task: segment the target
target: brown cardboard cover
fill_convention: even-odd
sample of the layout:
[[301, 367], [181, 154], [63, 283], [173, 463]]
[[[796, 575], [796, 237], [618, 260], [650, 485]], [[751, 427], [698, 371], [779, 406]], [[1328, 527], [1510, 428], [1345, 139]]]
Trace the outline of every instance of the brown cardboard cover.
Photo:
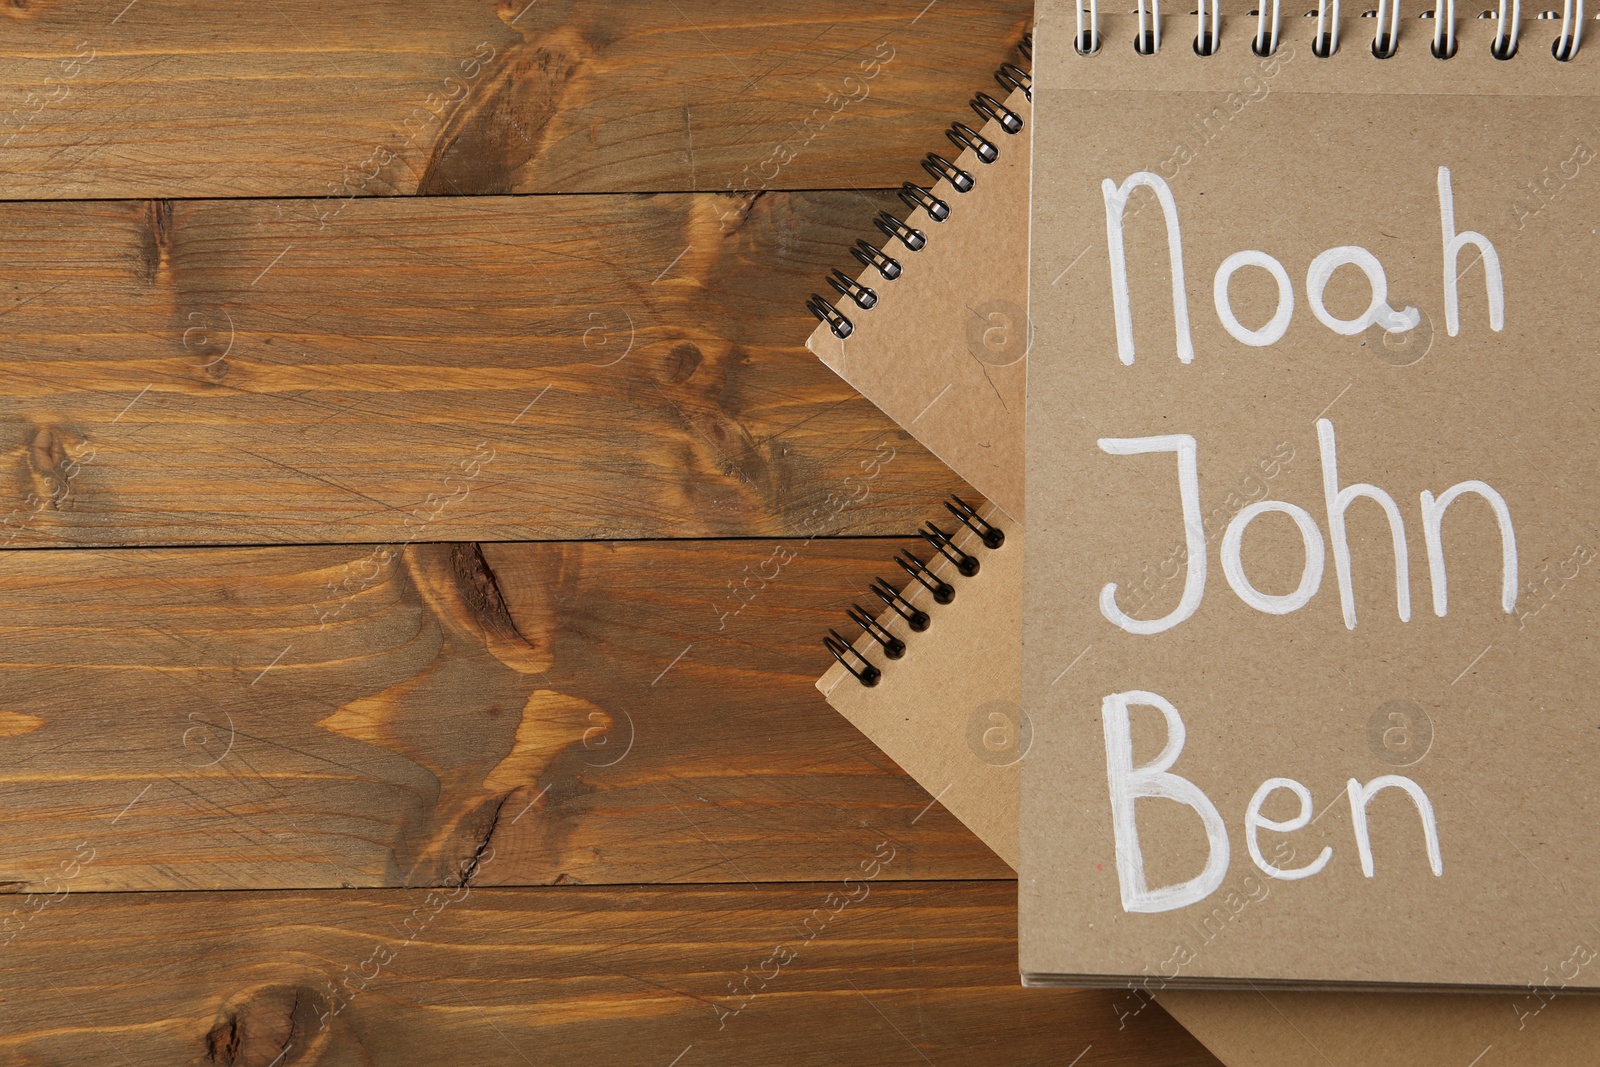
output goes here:
[[878, 622], [907, 643], [904, 656], [887, 660], [878, 644], [864, 635], [854, 646], [884, 672], [877, 686], [865, 687], [837, 663], [816, 684], [832, 705], [1010, 865], [1017, 865], [1017, 763], [1028, 748], [1029, 735], [1020, 718], [1022, 528], [990, 513], [1006, 537], [1000, 548], [988, 549], [968, 530], [955, 543], [981, 561], [978, 573], [965, 578], [943, 557], [935, 556], [934, 572], [957, 591], [953, 602], [939, 606], [925, 588], [912, 581], [903, 594], [931, 617], [927, 630], [917, 634], [892, 610], [884, 612]]
[[[1600, 986], [1600, 820], [1596, 820], [1600, 596], [1594, 563], [1600, 306], [1600, 180], [1591, 170], [1600, 56], [1589, 48], [1568, 64], [1550, 58], [1556, 22], [1527, 23], [1516, 59], [1489, 58], [1490, 21], [1463, 21], [1459, 55], [1443, 62], [1428, 54], [1428, 24], [1408, 19], [1393, 59], [1370, 54], [1371, 21], [1348, 20], [1337, 55], [1313, 58], [1308, 20], [1289, 19], [1278, 56], [1260, 60], [1246, 47], [1255, 20], [1225, 21], [1220, 55], [1195, 55], [1188, 20], [1170, 20], [1160, 55], [1136, 56], [1130, 17], [1107, 18], [1098, 56], [1074, 53], [1071, 5], [1044, 0], [1036, 29], [1028, 465], [1029, 552], [1025, 567], [1023, 702], [1034, 736], [1022, 773], [1020, 935], [1023, 975], [1033, 982], [1114, 982], [1141, 975], [1160, 983], [1430, 989], [1459, 985], [1575, 990]], [[1123, 220], [1134, 362], [1119, 358], [1106, 192], [1144, 170], [1161, 176], [1179, 219], [1193, 362], [1181, 361], [1165, 212], [1150, 188], [1133, 188]], [[1370, 482], [1393, 496], [1410, 575], [1400, 583], [1386, 511], [1361, 497], [1347, 509], [1354, 628], [1346, 619], [1319, 450], [1336, 438], [1337, 488]], [[1259, 832], [1260, 861], [1248, 851], [1247, 812], [1259, 786], [1286, 777], [1309, 789], [1308, 826]], [[1491, 328], [1489, 261], [1470, 243], [1446, 272], [1445, 191], [1453, 198], [1453, 227], [1492, 242], [1504, 282], [1503, 330]], [[1271, 340], [1280, 291], [1259, 254], [1232, 277], [1230, 328], [1213, 284], [1225, 259], [1248, 250], [1275, 258], [1294, 303], [1285, 333]], [[1181, 451], [1112, 455], [1118, 439], [1178, 450], [1185, 435], [1196, 441], [1199, 505], [1188, 524], [1179, 517]], [[1359, 319], [1371, 296], [1355, 246], [1385, 271], [1391, 316], [1346, 336], [1320, 322]], [[1148, 768], [1126, 781], [1140, 848], [1117, 851], [1111, 768]], [[1516, 579], [1506, 592], [1501, 533], [1483, 485], [1502, 495], [1514, 526]], [[1431, 552], [1423, 527], [1428, 498], [1465, 483]], [[1207, 828], [1194, 788], [1215, 810], [1230, 856], [1206, 878]], [[1117, 607], [1136, 620], [1184, 619], [1158, 632], [1132, 633], [1101, 610], [1111, 582]], [[1260, 818], [1294, 823], [1301, 804], [1285, 787], [1268, 794]], [[1254, 517], [1230, 573], [1228, 538], [1267, 499], [1290, 504]], [[1185, 586], [1197, 560], [1208, 561], [1203, 595], [1186, 619]], [[1167, 700], [1187, 731], [1180, 753], [1154, 698]], [[1402, 779], [1432, 804], [1438, 859], [1425, 846], [1428, 821]], [[1447, 326], [1446, 278], [1459, 289], [1459, 333]], [[1327, 546], [1320, 584], [1301, 544]], [[1370, 827], [1370, 872], [1360, 854], [1359, 813]], [[1263, 872], [1316, 867], [1321, 873], [1284, 881]], [[1149, 891], [1139, 894], [1131, 856], [1142, 856]], [[1321, 284], [1309, 276], [1329, 260], [1346, 263]], [[1347, 791], [1390, 783], [1364, 806]], [[1129, 694], [1125, 733], [1114, 694]]]
[[1004, 104], [1024, 120], [1023, 131], [1009, 135], [992, 119], [978, 131], [1000, 150], [994, 163], [984, 164], [967, 148], [954, 162], [975, 177], [973, 188], [961, 194], [942, 179], [933, 186], [934, 194], [949, 205], [949, 218], [936, 223], [920, 208], [898, 216], [928, 237], [926, 247], [914, 253], [892, 238], [872, 239], [903, 266], [903, 274], [891, 282], [869, 266], [860, 273], [858, 281], [877, 293], [881, 302], [867, 311], [840, 297], [840, 309], [852, 320], [853, 332], [843, 341], [820, 323], [806, 344], [830, 367], [1010, 516], [1020, 519], [1023, 513], [1023, 430], [1027, 338], [1025, 310], [1016, 295], [1027, 291], [1028, 131], [1032, 108], [1022, 90], [1015, 90]]

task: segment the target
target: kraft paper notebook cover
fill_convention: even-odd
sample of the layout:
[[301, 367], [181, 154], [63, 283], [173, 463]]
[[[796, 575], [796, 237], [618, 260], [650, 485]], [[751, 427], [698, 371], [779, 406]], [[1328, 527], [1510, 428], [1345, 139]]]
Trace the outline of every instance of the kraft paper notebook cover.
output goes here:
[[[970, 577], [961, 573], [954, 551], [949, 558], [933, 549], [911, 558], [930, 563], [931, 583], [942, 583], [953, 597], [941, 604], [932, 587], [914, 578], [905, 582], [901, 598], [848, 648], [836, 630], [827, 639], [837, 661], [816, 684], [832, 706], [919, 782], [940, 803], [1014, 868], [1017, 863], [1016, 763], [1030, 743], [1021, 721], [1016, 680], [1020, 673], [1022, 530], [989, 508], [990, 523], [962, 529], [951, 545], [980, 566]], [[996, 531], [1004, 540], [990, 549], [975, 530]]]
[[1032, 259], [1023, 702], [1034, 746], [1022, 764], [1020, 935], [1023, 974], [1030, 983], [1122, 983], [1144, 974], [1174, 985], [1577, 990], [1595, 988], [1600, 822], [1596, 819], [1599, 584], [1593, 579], [1600, 312], [1600, 187], [1580, 166], [1556, 195], [1529, 196], [1530, 181], [1592, 139], [1600, 80], [1591, 50], [1552, 56], [1558, 22], [1461, 21], [1452, 58], [1431, 55], [1431, 22], [1288, 20], [1273, 56], [1252, 54], [1256, 19], [1221, 20], [1219, 50], [1207, 56], [1176, 19], [1156, 46], [1131, 17], [1104, 18], [1086, 56], [1073, 6], [1046, 0], [1036, 26]]
[[[1027, 291], [1028, 123], [1031, 113], [1024, 71], [1008, 63], [995, 76], [1011, 92], [1002, 104], [983, 94], [973, 100], [974, 111], [994, 114], [977, 132], [962, 123], [951, 128], [951, 141], [965, 146], [954, 162], [932, 155], [924, 165], [931, 174], [945, 173], [927, 190], [908, 184], [901, 196], [913, 208], [903, 221], [885, 212], [876, 220], [885, 238], [881, 246], [860, 241], [855, 254], [865, 268], [855, 280], [839, 271], [829, 280], [839, 295], [838, 306], [815, 295], [810, 305], [822, 320], [806, 344], [817, 356], [1011, 517], [1023, 517], [1022, 439], [1027, 343], [1026, 315], [1016, 295]], [[994, 226], [1001, 213], [1015, 213], [1022, 226]]]

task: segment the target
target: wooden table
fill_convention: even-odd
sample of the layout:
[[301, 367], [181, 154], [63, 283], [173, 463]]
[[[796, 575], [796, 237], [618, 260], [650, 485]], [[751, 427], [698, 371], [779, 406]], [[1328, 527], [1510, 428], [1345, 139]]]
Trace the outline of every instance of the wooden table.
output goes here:
[[[1, 879], [14, 904], [0, 930], [0, 1060], [14, 1064], [642, 1064], [1214, 1064], [1157, 1006], [1125, 992], [1022, 991], [1016, 981], [1014, 886], [1009, 870], [821, 700], [811, 685], [827, 661], [819, 639], [958, 480], [805, 351], [806, 297], [847, 251], [1021, 37], [1031, 5], [817, 0], [803, 4], [486, 2], [327, 4], [12, 0], [0, 8], [0, 527]], [[842, 481], [872, 455], [888, 457], [865, 500], [840, 506]], [[861, 57], [893, 55], [866, 83]]]

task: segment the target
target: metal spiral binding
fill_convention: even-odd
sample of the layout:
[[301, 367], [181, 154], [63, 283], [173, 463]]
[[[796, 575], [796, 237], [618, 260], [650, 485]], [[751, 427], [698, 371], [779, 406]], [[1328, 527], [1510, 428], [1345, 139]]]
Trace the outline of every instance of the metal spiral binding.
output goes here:
[[892, 659], [898, 659], [904, 656], [906, 649], [905, 643], [878, 623], [863, 609], [858, 605], [853, 605], [846, 614], [883, 648], [886, 655]]
[[841, 271], [835, 269], [828, 279], [829, 284], [842, 295], [848, 296], [861, 310], [869, 309], [877, 303], [877, 296], [875, 291], [850, 278]]
[[919, 251], [927, 245], [926, 236], [922, 231], [909, 226], [885, 211], [880, 211], [875, 221], [877, 228], [890, 238], [899, 240], [903, 246], [914, 252]]
[[807, 301], [807, 308], [830, 328], [831, 332], [840, 339], [848, 338], [853, 332], [854, 328], [852, 322], [836, 309], [834, 305], [815, 292]]
[[[904, 549], [893, 558], [908, 577], [907, 584], [898, 591], [882, 578], [875, 578], [869, 586], [870, 591], [914, 633], [926, 632], [934, 622], [930, 613], [914, 605], [908, 593], [914, 582], [929, 594], [936, 605], [948, 605], [955, 600], [957, 588], [934, 573], [928, 564]], [[822, 641], [832, 656], [864, 686], [876, 686], [882, 678], [882, 671], [834, 629]], [[859, 604], [852, 604], [847, 614], [851, 621], [878, 646], [887, 660], [897, 660], [906, 656], [908, 644]], [[930, 521], [919, 534], [966, 579], [977, 575], [981, 567], [978, 557], [956, 546], [952, 535]], [[976, 508], [954, 495], [943, 505], [952, 516], [970, 530], [989, 551], [1003, 546], [1006, 536], [1001, 529], [980, 516]]]
[[979, 572], [980, 566], [978, 559], [958, 548], [949, 534], [929, 520], [919, 534], [941, 555], [957, 567], [959, 573], [966, 577], [973, 577]]
[[[1517, 54], [1522, 20], [1522, 0], [1498, 0], [1497, 10], [1484, 10], [1476, 17], [1498, 20], [1489, 52], [1497, 60], [1510, 60]], [[1543, 12], [1539, 19], [1561, 19], [1561, 30], [1550, 46], [1553, 59], [1564, 62], [1574, 59], [1581, 45], [1584, 16], [1583, 0], [1564, 0], [1561, 13]], [[1434, 57], [1445, 61], [1457, 55], [1455, 0], [1435, 0], [1435, 6], [1421, 12], [1420, 18], [1434, 20], [1429, 49]], [[1370, 51], [1378, 59], [1392, 58], [1400, 47], [1401, 25], [1398, 0], [1379, 0], [1376, 10], [1362, 13], [1377, 20]], [[1306, 14], [1317, 19], [1310, 50], [1316, 58], [1329, 58], [1340, 50], [1340, 0], [1318, 0], [1316, 9]], [[1247, 46], [1259, 57], [1274, 55], [1279, 45], [1282, 0], [1272, 0], [1247, 13], [1259, 22]], [[1133, 43], [1135, 53], [1155, 56], [1161, 49], [1160, 0], [1137, 0], [1139, 27]], [[1197, 5], [1198, 30], [1193, 49], [1200, 56], [1216, 55], [1221, 45], [1220, 7], [1216, 0], [1201, 0]], [[1080, 55], [1094, 55], [1101, 47], [1097, 0], [1077, 0], [1075, 47]], [[1032, 90], [1019, 70], [1004, 68], [996, 77], [1007, 88]], [[1031, 39], [1021, 51], [1031, 59]]]
[[957, 496], [952, 495], [950, 499], [944, 506], [955, 518], [979, 536], [988, 549], [997, 549], [1003, 545], [1005, 538], [1003, 531], [981, 518], [976, 509]]
[[965, 124], [957, 121], [946, 131], [946, 135], [958, 149], [971, 149], [984, 164], [991, 164], [998, 159], [998, 147]]
[[936, 222], [946, 221], [950, 214], [949, 203], [933, 195], [931, 191], [908, 181], [899, 192], [900, 199], [913, 209], [921, 208]]
[[995, 75], [996, 81], [1004, 88], [1010, 91], [1021, 90], [1031, 103], [1031, 74], [1010, 63], [1001, 66]]
[[864, 240], [859, 240], [851, 252], [863, 266], [870, 266], [877, 270], [881, 276], [888, 280], [894, 280], [900, 276], [902, 269], [898, 261], [888, 256], [879, 249]]
[[982, 119], [997, 121], [1008, 134], [1019, 133], [1023, 127], [1023, 121], [1021, 117], [985, 92], [979, 91], [969, 104]]
[[[839, 663], [843, 666], [865, 687], [875, 686], [881, 678], [881, 671], [850, 645], [846, 639], [830, 628], [829, 637], [824, 638], [824, 645]], [[859, 667], [853, 662], [852, 658], [860, 663]]]
[[956, 592], [953, 586], [939, 577], [921, 560], [906, 550], [901, 550], [894, 558], [894, 562], [902, 568], [908, 575], [931, 593], [936, 604], [947, 605], [954, 601]]
[[929, 614], [917, 608], [879, 577], [870, 584], [869, 589], [882, 600], [885, 605], [896, 612], [914, 632], [925, 632], [931, 623]]
[[948, 182], [959, 193], [969, 192], [974, 186], [974, 179], [970, 172], [965, 171], [936, 153], [929, 153], [928, 157], [923, 161], [922, 166], [936, 181], [942, 179]]
[[[895, 280], [904, 272], [900, 261], [887, 253], [887, 241], [898, 241], [909, 252], [921, 251], [929, 241], [927, 234], [885, 211], [878, 214], [873, 223], [886, 239], [884, 248], [859, 239], [850, 252], [863, 267], [873, 267], [886, 282]], [[984, 121], [994, 121], [1008, 137], [1023, 132], [1024, 118], [987, 92], [978, 92], [968, 103], [977, 116]], [[956, 208], [929, 189], [907, 181], [897, 193], [912, 212], [920, 208], [934, 223], [947, 220]], [[944, 180], [960, 195], [971, 191], [976, 185], [976, 176], [938, 153], [929, 153], [920, 165], [935, 181]], [[999, 158], [999, 146], [965, 123], [955, 122], [945, 134], [958, 151], [970, 149], [984, 166]], [[854, 322], [840, 308], [842, 301], [836, 303], [816, 292], [807, 300], [807, 308], [841, 340], [854, 333]], [[867, 310], [877, 303], [878, 293], [862, 281], [852, 281], [836, 269], [826, 280], [837, 293], [852, 300], [858, 309]], [[998, 84], [1009, 92], [1019, 90], [1031, 101], [1031, 73], [1008, 61], [993, 74]], [[1026, 62], [1032, 62], [1032, 34], [1024, 34], [1017, 51]]]

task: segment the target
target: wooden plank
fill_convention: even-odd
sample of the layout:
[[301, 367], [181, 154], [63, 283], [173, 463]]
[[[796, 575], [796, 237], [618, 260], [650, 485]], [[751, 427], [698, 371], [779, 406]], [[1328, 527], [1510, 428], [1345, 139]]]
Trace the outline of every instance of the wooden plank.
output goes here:
[[880, 538], [770, 541], [8, 551], [0, 561], [0, 881], [19, 891], [45, 891], [81, 845], [96, 850], [73, 884], [79, 890], [448, 885], [486, 848], [496, 859], [476, 875], [481, 884], [798, 881], [832, 877], [842, 862], [889, 835], [902, 851], [890, 878], [1004, 878], [1011, 872], [820, 698], [812, 685], [828, 658], [819, 640], [871, 581], [908, 542]]
[[6, 1007], [0, 1042], [7, 1062], [32, 1067], [61, 1063], [202, 1064], [214, 1067], [381, 1065], [622, 1063], [666, 1066], [894, 1064], [1216, 1065], [1216, 1061], [1153, 1003], [1115, 991], [1023, 990], [1016, 979], [1015, 883], [897, 883], [864, 879], [861, 863], [887, 874], [900, 860], [890, 843], [846, 855], [828, 882], [801, 886], [472, 889], [430, 897], [404, 892], [71, 895], [32, 913], [7, 946], [1, 986]]
[[[364, 199], [324, 225], [316, 200], [0, 204], [0, 545], [367, 542], [911, 532], [932, 499], [962, 483], [801, 347], [814, 324], [803, 303], [890, 198], [853, 193], [773, 193], [748, 200], [736, 226], [724, 231], [714, 195]], [[892, 456], [866, 497], [841, 513], [838, 501], [860, 495], [862, 470]]]
[[355, 9], [302, 0], [235, 6], [222, 15], [207, 5], [156, 0], [94, 9], [46, 0], [0, 6], [0, 199], [327, 196], [330, 210], [349, 196], [882, 187], [916, 177], [918, 157], [945, 144], [940, 131], [967, 111], [972, 92], [993, 87], [992, 71], [1009, 58], [1032, 14], [1028, 0], [979, 5], [813, 0], [803, 5], [692, 0], [661, 4], [579, 4], [575, 0], [410, 2], [374, 0]]

